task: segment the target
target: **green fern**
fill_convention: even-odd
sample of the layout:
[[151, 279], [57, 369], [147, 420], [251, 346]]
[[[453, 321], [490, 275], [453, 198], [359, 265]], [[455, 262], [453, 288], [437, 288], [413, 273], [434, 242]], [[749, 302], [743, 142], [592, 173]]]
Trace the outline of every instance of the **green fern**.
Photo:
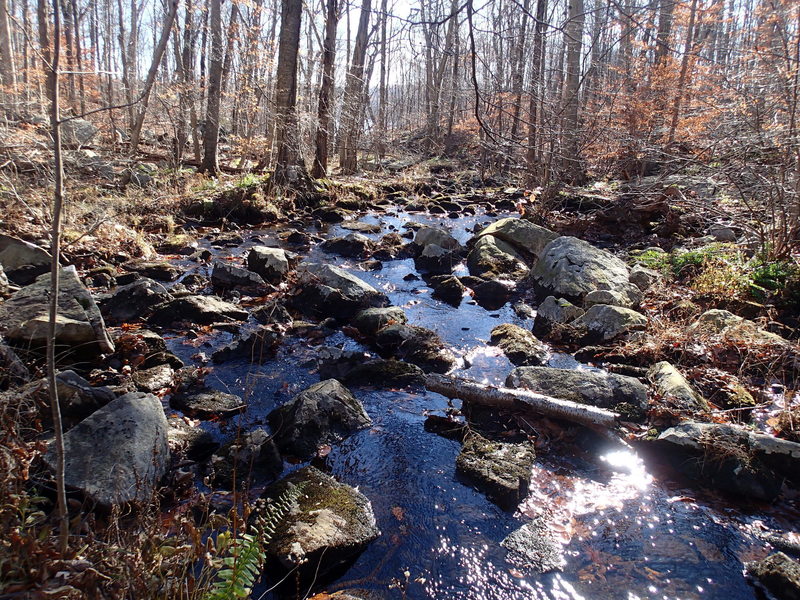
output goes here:
[[[265, 559], [265, 547], [274, 534], [275, 529], [290, 510], [294, 502], [302, 492], [303, 484], [286, 489], [274, 502], [258, 506], [254, 522], [250, 527], [250, 533], [244, 533], [227, 543], [228, 555], [222, 561], [223, 567], [217, 573], [217, 580], [213, 584], [203, 600], [228, 600], [248, 598], [257, 579], [262, 570]], [[221, 534], [223, 547], [231, 533]]]

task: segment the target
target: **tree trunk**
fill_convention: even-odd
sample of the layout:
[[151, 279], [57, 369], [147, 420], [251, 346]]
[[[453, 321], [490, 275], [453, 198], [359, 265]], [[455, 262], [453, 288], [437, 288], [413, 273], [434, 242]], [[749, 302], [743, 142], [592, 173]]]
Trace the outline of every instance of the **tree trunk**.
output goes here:
[[343, 174], [354, 174], [358, 169], [358, 147], [361, 124], [359, 117], [362, 112], [362, 92], [364, 85], [363, 79], [368, 37], [368, 28], [371, 11], [371, 0], [363, 0], [359, 22], [349, 71], [347, 75], [344, 102], [342, 109], [342, 132], [340, 138], [340, 167]]
[[276, 134], [277, 156], [275, 169], [271, 183], [276, 186], [286, 186], [295, 182], [300, 161], [298, 128], [296, 111], [297, 93], [297, 70], [302, 12], [302, 0], [282, 0], [281, 21], [276, 78]]
[[223, 66], [223, 52], [221, 6], [222, 0], [209, 0], [210, 8], [209, 18], [211, 38], [211, 54], [209, 63], [207, 93], [207, 106], [203, 140], [203, 159], [199, 171], [215, 175], [219, 172], [218, 159], [218, 149], [222, 70]]
[[326, 177], [328, 162], [330, 115], [330, 106], [334, 88], [334, 66], [336, 50], [336, 33], [338, 22], [338, 11], [337, 0], [326, 0], [326, 31], [323, 46], [323, 71], [318, 102], [318, 122], [315, 143], [315, 156], [311, 175], [316, 178]]
[[580, 183], [583, 178], [583, 168], [580, 156], [579, 104], [579, 92], [581, 73], [581, 56], [583, 27], [585, 18], [583, 0], [569, 0], [569, 12], [568, 19], [565, 29], [566, 51], [566, 76], [564, 92], [564, 127], [565, 139], [562, 163], [567, 179], [574, 183]]
[[11, 35], [8, 18], [7, 8], [7, 0], [0, 0], [0, 82], [3, 87], [3, 95], [6, 97], [13, 97], [15, 90], [16, 84]]
[[531, 84], [529, 94], [528, 136], [526, 158], [526, 165], [530, 182], [536, 182], [538, 169], [537, 160], [538, 124], [539, 115], [538, 106], [542, 92], [541, 79], [541, 74], [544, 57], [544, 38], [547, 27], [546, 17], [547, 7], [547, 0], [537, 0], [536, 23], [531, 72]]
[[668, 145], [674, 143], [677, 126], [679, 121], [681, 106], [689, 72], [690, 57], [694, 49], [694, 33], [696, 18], [698, 0], [692, 0], [689, 22], [687, 28], [687, 34], [676, 93], [672, 109], [671, 122], [668, 137]]

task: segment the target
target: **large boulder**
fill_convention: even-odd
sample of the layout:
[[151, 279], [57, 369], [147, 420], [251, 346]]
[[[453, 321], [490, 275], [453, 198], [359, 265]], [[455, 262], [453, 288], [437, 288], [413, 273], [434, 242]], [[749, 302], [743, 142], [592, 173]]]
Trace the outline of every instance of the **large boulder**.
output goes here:
[[[129, 393], [114, 400], [85, 419], [65, 434], [65, 482], [68, 487], [78, 489], [100, 505], [107, 506], [151, 499], [155, 488], [166, 471], [169, 460], [167, 437], [168, 424], [160, 400], [152, 394]], [[44, 459], [51, 468], [55, 468], [56, 460], [55, 449], [52, 444]]]
[[294, 306], [305, 314], [315, 317], [334, 317], [341, 320], [348, 320], [363, 308], [388, 306], [388, 297], [357, 277], [338, 267], [332, 265], [315, 263], [307, 263], [300, 272], [297, 295], [293, 298]]
[[584, 310], [565, 299], [552, 296], [547, 296], [537, 308], [536, 315], [534, 322], [533, 331], [538, 335], [546, 335], [556, 326], [566, 324], [573, 321], [584, 314]]
[[247, 268], [252, 271], [260, 275], [265, 281], [276, 284], [283, 280], [289, 272], [289, 259], [285, 251], [279, 248], [275, 248], [263, 246], [254, 246], [250, 251], [247, 258]]
[[653, 384], [663, 404], [670, 408], [686, 411], [708, 411], [709, 407], [707, 401], [696, 391], [692, 387], [683, 375], [669, 362], [662, 361], [652, 366], [648, 372], [648, 377]]
[[525, 259], [514, 247], [502, 240], [490, 235], [485, 235], [477, 240], [467, 258], [467, 265], [471, 275], [486, 278], [498, 278], [503, 277], [518, 280], [523, 278], [528, 272], [528, 268]]
[[549, 348], [529, 331], [513, 324], [505, 323], [492, 328], [490, 340], [491, 344], [499, 347], [513, 364], [517, 366], [533, 366], [540, 365], [546, 362], [549, 356]]
[[275, 433], [276, 443], [283, 452], [305, 459], [312, 457], [320, 446], [337, 442], [347, 437], [356, 431], [371, 425], [371, 421], [360, 402], [340, 383], [335, 379], [329, 379], [314, 385], [295, 396], [290, 402], [272, 411], [269, 416], [270, 425]]
[[525, 252], [535, 257], [540, 256], [545, 246], [553, 240], [560, 236], [556, 233], [524, 219], [510, 217], [499, 220], [480, 231], [476, 237], [478, 238], [490, 235], [513, 246], [518, 250]]
[[241, 291], [253, 295], [260, 294], [262, 295], [268, 292], [268, 285], [259, 274], [226, 262], [219, 261], [215, 261], [212, 269], [211, 280], [212, 286], [217, 290], [228, 290], [232, 289]]
[[632, 296], [632, 304], [639, 304], [639, 289], [629, 282], [629, 273], [627, 265], [617, 257], [582, 240], [568, 236], [562, 236], [548, 243], [530, 274], [530, 279], [539, 295], [552, 295], [574, 301], [581, 301], [586, 294], [597, 289], [618, 291]]
[[149, 278], [141, 278], [129, 284], [119, 287], [101, 302], [101, 311], [111, 324], [129, 323], [147, 317], [156, 307], [173, 298], [163, 285]]
[[106, 387], [94, 387], [86, 380], [71, 369], [57, 374], [56, 379], [58, 399], [62, 413], [66, 416], [84, 418], [116, 399], [112, 390]]
[[746, 567], [747, 573], [758, 580], [761, 585], [777, 600], [800, 600], [800, 564], [782, 552], [778, 552], [759, 561], [748, 563]]
[[266, 549], [269, 557], [278, 562], [287, 570], [298, 568], [322, 576], [352, 559], [362, 551], [372, 541], [380, 535], [370, 501], [357, 490], [336, 480], [312, 467], [304, 467], [266, 489], [262, 497], [274, 500], [286, 491], [302, 486], [294, 507], [275, 529], [274, 534]]
[[462, 252], [460, 248], [452, 249], [448, 249], [435, 244], [427, 244], [414, 259], [415, 268], [420, 271], [432, 274], [449, 274], [462, 260]]
[[201, 325], [211, 324], [216, 322], [233, 321], [243, 321], [247, 319], [249, 313], [233, 304], [224, 301], [214, 296], [205, 296], [193, 295], [177, 298], [159, 306], [152, 314], [148, 320], [151, 323], [166, 326], [183, 322]]
[[800, 444], [751, 431], [746, 428], [725, 424], [685, 422], [662, 432], [654, 442], [675, 468], [701, 484], [724, 490], [730, 493], [766, 501], [772, 501], [779, 495], [784, 479], [796, 486], [800, 483]]
[[40, 275], [50, 270], [52, 258], [46, 250], [32, 243], [0, 233], [0, 262], [9, 280], [18, 285], [27, 285], [31, 283]]
[[445, 373], [454, 367], [456, 363], [456, 359], [436, 333], [426, 328], [401, 324], [396, 324], [381, 328], [376, 337], [375, 344], [378, 350], [385, 355], [392, 356], [409, 362], [418, 366], [427, 372]]
[[360, 257], [368, 255], [375, 243], [363, 234], [353, 232], [341, 237], [335, 237], [323, 242], [322, 247], [325, 251], [341, 255], [347, 257]]
[[63, 142], [66, 147], [78, 147], [88, 145], [92, 142], [100, 130], [88, 120], [82, 119], [70, 119], [65, 121], [61, 125], [61, 133]]
[[[73, 266], [61, 268], [59, 286], [58, 311], [55, 332], [56, 344], [68, 347], [78, 353], [95, 350], [106, 353], [114, 352], [114, 346], [107, 332], [103, 318], [90, 292], [83, 286]], [[47, 344], [49, 324], [49, 314], [50, 274], [43, 274], [38, 277], [35, 282], [21, 289], [5, 302], [0, 305], [0, 335], [17, 344], [43, 346]]]
[[521, 444], [491, 441], [474, 432], [468, 435], [456, 460], [456, 474], [486, 494], [492, 501], [505, 510], [515, 510], [519, 504], [526, 497], [531, 479], [532, 468], [535, 458], [535, 452], [532, 444], [526, 442]]
[[414, 238], [414, 243], [422, 249], [430, 245], [435, 245], [448, 250], [455, 250], [461, 248], [461, 244], [446, 230], [442, 228], [423, 226], [417, 229]]
[[506, 379], [506, 386], [512, 388], [521, 388], [562, 399], [624, 412], [626, 416], [636, 415], [641, 416], [647, 405], [647, 387], [635, 378], [609, 373], [579, 369], [563, 369], [547, 367], [533, 366], [531, 367], [519, 367], [513, 370]]
[[641, 330], [645, 329], [648, 322], [645, 316], [631, 309], [603, 304], [594, 304], [584, 314], [570, 323], [583, 337], [586, 342], [606, 342], [614, 339], [630, 331]]

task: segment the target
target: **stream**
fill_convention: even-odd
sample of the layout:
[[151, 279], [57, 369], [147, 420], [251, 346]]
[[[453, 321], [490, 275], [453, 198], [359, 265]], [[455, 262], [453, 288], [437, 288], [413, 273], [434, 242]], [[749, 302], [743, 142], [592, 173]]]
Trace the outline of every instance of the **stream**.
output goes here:
[[[325, 459], [331, 473], [339, 480], [357, 488], [371, 500], [381, 534], [338, 579], [299, 591], [300, 595], [354, 588], [373, 590], [377, 597], [456, 599], [525, 599], [662, 598], [666, 599], [723, 598], [730, 600], [757, 598], [759, 593], [743, 576], [743, 562], [766, 556], [766, 544], [755, 535], [760, 528], [788, 531], [796, 515], [787, 507], [736, 503], [709, 492], [688, 489], [626, 450], [578, 436], [568, 454], [558, 452], [556, 444], [538, 453], [529, 495], [515, 513], [505, 512], [475, 490], [455, 479], [455, 462], [461, 444], [425, 431], [423, 424], [429, 414], [443, 415], [454, 404], [436, 393], [352, 388], [374, 423], [333, 447]], [[314, 245], [303, 260], [336, 263], [387, 294], [392, 305], [404, 308], [410, 324], [434, 329], [463, 362], [454, 372], [484, 383], [502, 384], [513, 365], [488, 341], [491, 329], [501, 323], [514, 323], [530, 330], [533, 319], [519, 317], [510, 304], [490, 312], [465, 297], [459, 309], [433, 298], [424, 280], [406, 277], [417, 273], [412, 259], [387, 261], [379, 271], [360, 271], [357, 261], [329, 254]], [[215, 366], [206, 381], [213, 387], [243, 396], [249, 406], [245, 414], [224, 422], [203, 423], [221, 441], [231, 439], [238, 430], [266, 425], [266, 414], [318, 380], [314, 358], [320, 347], [311, 340], [287, 335], [276, 356], [259, 366], [240, 359]], [[523, 523], [543, 516], [564, 548], [565, 564], [561, 572], [537, 574], [508, 561], [500, 542]], [[470, 239], [474, 227], [502, 217], [481, 215], [451, 219], [398, 211], [360, 218], [361, 222], [381, 224], [381, 234], [367, 234], [375, 240], [410, 221], [447, 228], [462, 243]], [[192, 341], [179, 334], [166, 335], [170, 350], [189, 364], [198, 364], [194, 357], [229, 342], [233, 335], [217, 330]], [[215, 257], [244, 256], [252, 244], [279, 246], [275, 230], [244, 231], [245, 244], [235, 248], [211, 249]], [[362, 345], [338, 331], [322, 341], [322, 345], [365, 351]], [[592, 369], [566, 354], [553, 353], [549, 366]], [[350, 233], [339, 224], [305, 231], [327, 237]], [[270, 575], [252, 597], [272, 598]], [[183, 260], [187, 273], [198, 269], [197, 264]], [[202, 265], [199, 272], [210, 275], [210, 266]]]

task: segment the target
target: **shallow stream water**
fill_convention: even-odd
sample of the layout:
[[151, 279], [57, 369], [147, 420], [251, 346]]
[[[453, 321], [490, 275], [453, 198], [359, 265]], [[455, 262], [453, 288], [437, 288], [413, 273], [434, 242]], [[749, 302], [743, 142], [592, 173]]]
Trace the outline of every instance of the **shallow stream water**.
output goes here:
[[[373, 420], [373, 426], [333, 447], [326, 460], [334, 477], [357, 488], [371, 500], [381, 534], [339, 579], [300, 590], [301, 594], [352, 588], [373, 590], [388, 598], [482, 599], [713, 598], [735, 600], [759, 597], [743, 575], [743, 562], [764, 557], [766, 545], [753, 534], [760, 528], [786, 530], [794, 515], [790, 506], [740, 505], [708, 493], [682, 488], [644, 464], [635, 454], [594, 441], [571, 453], [539, 451], [531, 485], [531, 494], [515, 513], [506, 512], [454, 477], [459, 444], [424, 430], [426, 415], [441, 414], [451, 406], [446, 398], [434, 393], [351, 388]], [[424, 281], [403, 279], [415, 270], [413, 260], [385, 261], [380, 271], [360, 271], [356, 263], [312, 247], [306, 259], [339, 264], [387, 294], [392, 304], [404, 308], [410, 324], [433, 328], [464, 362], [456, 373], [480, 381], [500, 385], [513, 367], [497, 349], [488, 345], [490, 330], [499, 323], [511, 322], [530, 329], [533, 320], [519, 317], [509, 305], [490, 312], [466, 299], [458, 309], [433, 298]], [[221, 440], [231, 438], [241, 428], [265, 426], [267, 413], [319, 379], [314, 360], [318, 346], [310, 340], [289, 336], [274, 358], [260, 366], [237, 360], [216, 366], [206, 381], [215, 387], [244, 396], [248, 412], [226, 423], [205, 423]], [[541, 516], [564, 546], [566, 561], [562, 571], [540, 575], [508, 562], [500, 541], [524, 523]], [[499, 217], [436, 218], [417, 214], [396, 213], [392, 216], [367, 216], [361, 222], [381, 223], [382, 233], [368, 236], [375, 239], [410, 220], [447, 227], [461, 242], [467, 242], [476, 223], [489, 222]], [[220, 332], [193, 340], [177, 335], [169, 340], [170, 349], [191, 365], [198, 351], [210, 355], [214, 348], [230, 340], [230, 334]], [[246, 232], [244, 246], [213, 252], [218, 255], [245, 256], [254, 235], [260, 244], [277, 245], [275, 231]], [[367, 350], [339, 331], [324, 340], [323, 345], [355, 350]], [[568, 355], [555, 353], [550, 366], [585, 368]], [[331, 236], [349, 233], [337, 224], [320, 235]], [[254, 597], [266, 590], [269, 580]]]

